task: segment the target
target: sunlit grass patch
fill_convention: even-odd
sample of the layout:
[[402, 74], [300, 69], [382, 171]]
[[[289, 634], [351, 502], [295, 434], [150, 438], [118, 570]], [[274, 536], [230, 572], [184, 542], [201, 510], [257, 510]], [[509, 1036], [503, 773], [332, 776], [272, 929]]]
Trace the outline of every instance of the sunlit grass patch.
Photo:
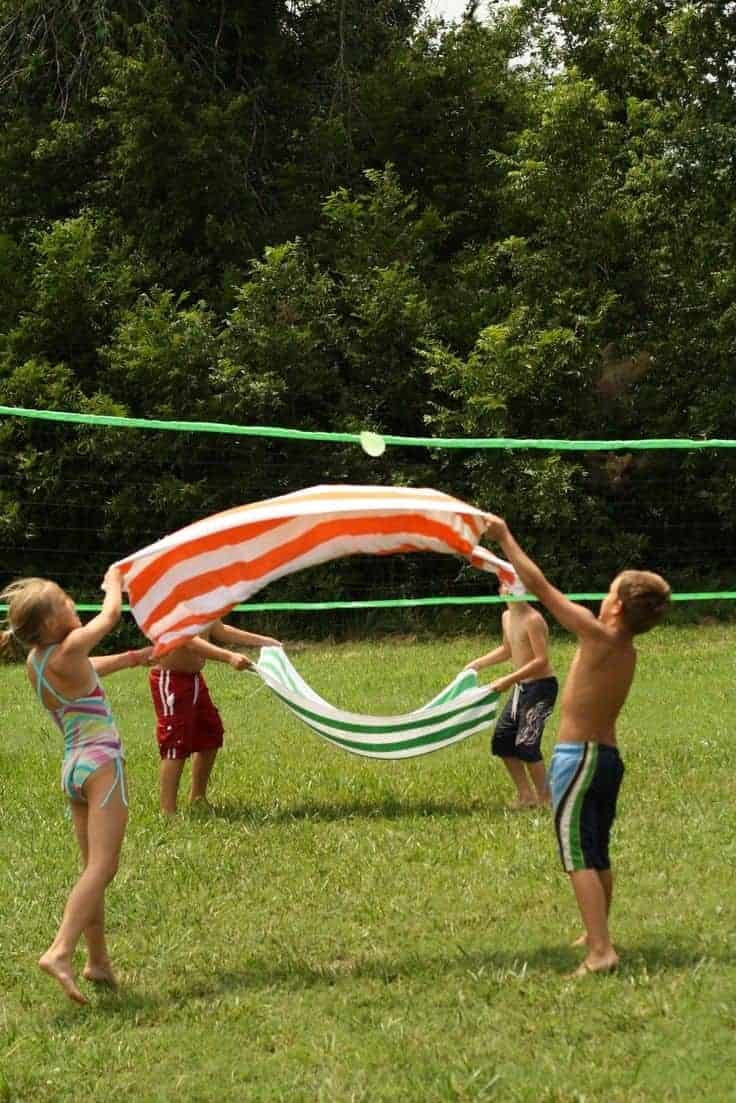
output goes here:
[[[733, 658], [736, 630], [716, 626], [661, 630], [641, 639], [638, 677], [619, 729], [627, 770], [612, 847], [618, 879], [612, 927], [623, 958], [618, 976], [574, 982], [567, 977], [580, 955], [569, 945], [578, 928], [574, 902], [559, 865], [548, 813], [508, 814], [509, 784], [483, 733], [445, 752], [406, 762], [369, 762], [330, 748], [286, 711], [255, 678], [211, 664], [207, 679], [225, 720], [226, 742], [212, 781], [212, 815], [182, 813], [170, 824], [157, 813], [157, 756], [145, 672], [130, 671], [107, 680], [127, 751], [132, 808], [121, 869], [108, 895], [109, 940], [123, 984], [118, 995], [92, 993], [89, 1008], [72, 1007], [34, 965], [52, 936], [78, 863], [59, 785], [59, 737], [43, 717], [19, 668], [0, 670], [0, 916], [0, 1100], [378, 1101], [493, 1100], [604, 1103], [733, 1099], [736, 989], [734, 907], [729, 875], [736, 856], [734, 821]], [[390, 642], [307, 648], [294, 657], [301, 674], [328, 700], [356, 711], [405, 712], [427, 700], [489, 642], [470, 638], [437, 643]], [[573, 649], [555, 636], [553, 658], [563, 674]], [[548, 753], [554, 740], [555, 715], [544, 742]]]

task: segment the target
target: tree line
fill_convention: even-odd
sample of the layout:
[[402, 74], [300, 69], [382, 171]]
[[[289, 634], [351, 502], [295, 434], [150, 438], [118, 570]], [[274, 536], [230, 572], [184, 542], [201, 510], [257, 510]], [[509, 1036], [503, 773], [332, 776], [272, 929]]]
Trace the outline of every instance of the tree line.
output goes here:
[[[513, 5], [493, 3], [451, 27], [426, 20], [421, 0], [224, 0], [205, 4], [176, 0], [0, 0], [0, 404], [157, 418], [413, 435], [532, 438], [736, 437], [734, 392], [736, 179], [736, 3], [695, 4], [669, 0], [525, 0]], [[279, 441], [63, 428], [0, 418], [1, 574], [54, 574], [91, 596], [104, 563], [208, 512], [322, 481], [393, 482], [435, 486], [505, 514], [567, 589], [597, 589], [624, 565], [652, 566], [685, 590], [733, 589], [736, 466], [729, 450], [603, 452], [390, 450], [372, 463], [356, 447], [308, 448]], [[373, 597], [389, 582], [396, 592], [430, 593], [458, 581], [458, 568], [423, 560], [408, 567], [372, 566]], [[349, 563], [283, 583], [277, 597], [365, 596], [365, 565]], [[460, 587], [479, 587], [461, 572]]]

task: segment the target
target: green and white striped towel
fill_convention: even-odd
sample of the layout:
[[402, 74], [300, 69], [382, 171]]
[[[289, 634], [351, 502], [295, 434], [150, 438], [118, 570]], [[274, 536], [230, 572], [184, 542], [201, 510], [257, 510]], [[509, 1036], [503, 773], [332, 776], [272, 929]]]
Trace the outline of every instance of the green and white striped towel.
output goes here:
[[495, 721], [500, 695], [486, 686], [479, 686], [477, 675], [473, 670], [462, 671], [448, 686], [422, 708], [401, 716], [367, 716], [340, 710], [323, 700], [300, 676], [283, 650], [277, 647], [263, 647], [255, 669], [265, 683], [295, 715], [326, 740], [348, 752], [373, 758], [394, 759], [413, 757], [444, 748], [490, 726]]

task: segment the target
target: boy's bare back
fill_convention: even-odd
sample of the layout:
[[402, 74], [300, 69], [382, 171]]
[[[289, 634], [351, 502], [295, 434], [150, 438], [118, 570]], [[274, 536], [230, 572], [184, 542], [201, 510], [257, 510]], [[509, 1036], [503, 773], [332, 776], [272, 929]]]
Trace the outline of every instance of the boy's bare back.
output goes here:
[[636, 660], [636, 652], [630, 636], [619, 634], [600, 625], [600, 633], [581, 637], [566, 680], [561, 700], [558, 738], [560, 742], [594, 741], [611, 745], [616, 744], [615, 723], [633, 682]]

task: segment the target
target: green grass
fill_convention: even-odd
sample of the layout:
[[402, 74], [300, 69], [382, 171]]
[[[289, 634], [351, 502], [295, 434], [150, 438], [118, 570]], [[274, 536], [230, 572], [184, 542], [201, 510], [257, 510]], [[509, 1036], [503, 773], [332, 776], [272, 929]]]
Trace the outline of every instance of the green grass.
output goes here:
[[[491, 1100], [565, 1103], [736, 1100], [736, 984], [733, 873], [736, 862], [733, 626], [662, 629], [641, 640], [639, 674], [618, 733], [627, 768], [612, 849], [619, 877], [612, 927], [623, 958], [619, 975], [574, 982], [566, 977], [581, 955], [568, 944], [578, 928], [572, 894], [560, 869], [549, 815], [506, 813], [510, 790], [500, 763], [489, 761], [484, 733], [444, 752], [403, 763], [372, 763], [332, 749], [295, 720], [254, 678], [210, 664], [209, 680], [228, 732], [211, 789], [216, 815], [163, 823], [157, 813], [157, 760], [145, 672], [125, 672], [106, 681], [128, 752], [132, 813], [120, 871], [108, 894], [109, 943], [123, 984], [119, 995], [92, 994], [88, 1008], [72, 1006], [34, 964], [50, 941], [77, 868], [77, 856], [59, 787], [60, 738], [35, 704], [20, 668], [0, 669], [0, 1103], [11, 1101], [364, 1101], [372, 1103]], [[444, 643], [393, 642], [308, 648], [292, 655], [300, 671], [327, 699], [358, 711], [403, 712], [427, 700], [469, 659], [490, 646], [488, 639], [466, 638]], [[571, 658], [571, 646], [555, 638], [552, 655], [561, 674]], [[548, 752], [554, 740], [556, 713], [544, 742]]]

